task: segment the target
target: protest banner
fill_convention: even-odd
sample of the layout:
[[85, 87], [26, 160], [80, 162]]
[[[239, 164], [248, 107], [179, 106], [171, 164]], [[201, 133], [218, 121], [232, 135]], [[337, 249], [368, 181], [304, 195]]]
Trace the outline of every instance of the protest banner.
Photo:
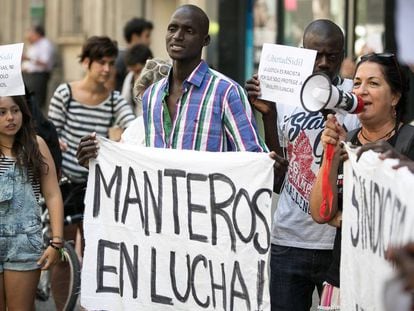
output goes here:
[[261, 99], [285, 104], [296, 105], [300, 102], [300, 93], [302, 85], [306, 78], [312, 74], [317, 51], [313, 50], [307, 49], [267, 43], [263, 45], [258, 72], [261, 89]]
[[385, 254], [389, 246], [399, 246], [413, 240], [414, 235], [414, 202], [411, 197], [412, 187], [414, 183], [414, 176], [405, 168], [397, 170], [391, 169], [396, 160], [389, 160], [383, 161], [378, 158], [378, 154], [371, 151], [365, 153], [357, 163], [355, 150], [347, 146], [349, 159], [344, 166], [344, 186], [342, 228], [342, 242], [340, 279], [341, 297], [341, 310], [366, 311], [383, 311], [385, 304], [384, 297], [389, 297], [384, 290], [384, 286], [394, 273], [392, 265], [385, 258]]
[[21, 69], [21, 64], [23, 49], [23, 43], [17, 43], [19, 44], [0, 45], [0, 96], [7, 96], [24, 95], [25, 93], [24, 86]]
[[237, 152], [219, 153], [139, 147], [100, 139], [99, 157], [91, 162], [85, 202], [86, 206], [84, 219], [85, 251], [82, 272], [81, 305], [90, 310], [270, 310], [268, 286], [268, 253], [270, 245], [270, 219], [273, 176], [273, 162], [267, 153]]

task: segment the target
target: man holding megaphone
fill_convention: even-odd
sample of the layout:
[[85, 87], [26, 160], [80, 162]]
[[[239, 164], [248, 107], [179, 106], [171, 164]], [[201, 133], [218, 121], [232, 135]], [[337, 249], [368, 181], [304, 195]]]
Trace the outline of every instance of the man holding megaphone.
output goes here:
[[[273, 219], [272, 235], [270, 291], [272, 310], [309, 310], [312, 304], [312, 295], [316, 285], [320, 294], [322, 290], [322, 284], [330, 264], [335, 232], [335, 228], [328, 225], [320, 225], [314, 222], [310, 215], [309, 208], [309, 196], [321, 162], [323, 149], [320, 140], [321, 134], [324, 127], [324, 118], [322, 113], [318, 110], [311, 112], [304, 109], [299, 101], [296, 106], [289, 103], [280, 103], [276, 97], [272, 103], [257, 98], [261, 95], [259, 78], [255, 74], [245, 85], [250, 100], [254, 107], [262, 113], [264, 122], [266, 142], [271, 150], [275, 151], [289, 161], [283, 187]], [[317, 20], [310, 23], [305, 30], [303, 38], [303, 47], [318, 51], [314, 67], [314, 73], [324, 73], [330, 83], [337, 89], [348, 92], [352, 91], [352, 81], [341, 79], [338, 75], [341, 64], [344, 57], [344, 36], [340, 28], [330, 20]], [[344, 119], [345, 128], [352, 129], [358, 127], [358, 121], [354, 115], [346, 115]], [[313, 101], [321, 99], [325, 94], [323, 89], [310, 94]], [[280, 175], [282, 171], [278, 170], [274, 173]]]

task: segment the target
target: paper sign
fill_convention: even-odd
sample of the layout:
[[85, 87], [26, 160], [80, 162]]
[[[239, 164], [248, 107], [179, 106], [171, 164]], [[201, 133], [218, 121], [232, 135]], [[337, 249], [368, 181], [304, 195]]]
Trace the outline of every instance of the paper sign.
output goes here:
[[101, 140], [98, 158], [91, 163], [85, 201], [86, 205], [84, 222], [85, 242], [85, 253], [82, 272], [81, 305], [89, 310], [250, 310], [266, 311], [270, 309], [268, 274], [268, 261], [270, 245], [271, 211], [271, 200], [273, 177], [273, 162], [266, 153], [240, 152], [204, 152], [140, 147]]
[[313, 71], [317, 51], [301, 48], [297, 48], [288, 46], [272, 44], [264, 44], [263, 47], [258, 72], [262, 96], [261, 99], [281, 103], [293, 105], [300, 105], [300, 93], [303, 82]]
[[17, 43], [19, 44], [1, 45], [0, 48], [0, 96], [7, 96], [24, 95], [25, 93], [23, 79], [22, 77], [21, 64], [23, 49], [23, 43]]
[[[385, 257], [388, 246], [400, 246], [414, 239], [414, 205], [412, 197], [412, 189], [414, 182], [414, 175], [405, 168], [397, 170], [391, 168], [396, 163], [390, 160], [383, 161], [378, 158], [378, 154], [371, 151], [364, 154], [357, 163], [356, 158], [356, 152], [347, 146], [349, 159], [344, 166], [344, 183], [342, 229], [341, 269], [340, 274], [341, 310], [346, 311], [365, 310], [363, 311], [408, 310], [397, 306], [397, 302], [401, 303], [404, 292], [389, 294], [390, 289], [389, 282], [395, 275], [392, 265]], [[395, 308], [387, 309], [383, 306], [390, 304]], [[399, 301], [392, 301], [390, 296]]]

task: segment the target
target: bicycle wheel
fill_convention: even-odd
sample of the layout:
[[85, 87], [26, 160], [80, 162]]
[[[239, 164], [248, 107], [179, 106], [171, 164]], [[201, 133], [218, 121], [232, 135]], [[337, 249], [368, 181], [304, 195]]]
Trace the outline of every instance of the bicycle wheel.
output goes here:
[[[59, 270], [59, 273], [53, 273], [51, 283], [52, 293], [56, 306], [57, 310], [64, 310], [71, 311], [75, 308], [80, 291], [80, 262], [71, 242], [65, 242], [64, 246], [65, 250], [64, 254], [65, 260], [57, 264], [54, 269]], [[55, 277], [59, 274], [59, 278]]]

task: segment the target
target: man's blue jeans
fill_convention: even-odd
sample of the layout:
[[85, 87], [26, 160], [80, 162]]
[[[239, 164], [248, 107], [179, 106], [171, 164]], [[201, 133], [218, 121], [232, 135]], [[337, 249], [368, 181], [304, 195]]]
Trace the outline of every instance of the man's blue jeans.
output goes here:
[[270, 265], [271, 269], [270, 286], [271, 311], [302, 311], [309, 310], [312, 305], [312, 296], [316, 285], [320, 296], [322, 289], [322, 284], [324, 281], [325, 275], [331, 263], [332, 250], [317, 250], [280, 246], [271, 244], [271, 258]]

